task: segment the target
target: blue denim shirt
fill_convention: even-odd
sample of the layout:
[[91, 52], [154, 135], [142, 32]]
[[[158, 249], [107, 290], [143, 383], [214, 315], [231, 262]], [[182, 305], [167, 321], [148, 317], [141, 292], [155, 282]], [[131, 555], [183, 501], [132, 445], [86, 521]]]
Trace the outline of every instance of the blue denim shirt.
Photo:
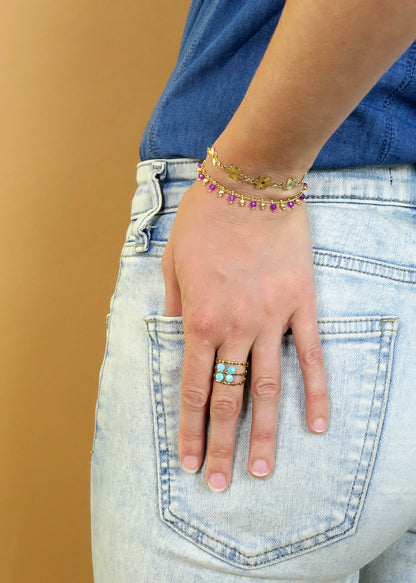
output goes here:
[[[145, 131], [140, 148], [140, 159], [189, 157], [205, 158], [207, 146], [211, 145], [226, 126], [240, 103], [268, 45], [284, 6], [284, 0], [269, 0], [258, 2], [251, 0], [192, 0], [176, 66], [157, 104]], [[313, 168], [334, 168], [373, 165], [384, 165], [416, 162], [416, 41], [409, 48], [384, 75], [325, 144], [314, 163]]]

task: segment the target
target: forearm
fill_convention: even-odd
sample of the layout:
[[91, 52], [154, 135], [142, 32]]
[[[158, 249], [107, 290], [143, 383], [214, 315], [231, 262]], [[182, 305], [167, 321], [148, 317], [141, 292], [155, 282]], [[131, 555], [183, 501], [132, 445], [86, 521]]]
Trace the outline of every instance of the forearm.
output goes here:
[[283, 13], [269, 46], [242, 102], [230, 123], [215, 144], [225, 161], [239, 165], [249, 174], [260, 174], [298, 176], [310, 167], [322, 147], [336, 129], [383, 74], [416, 38], [416, 0], [352, 0], [346, 3], [339, 0], [287, 0]]

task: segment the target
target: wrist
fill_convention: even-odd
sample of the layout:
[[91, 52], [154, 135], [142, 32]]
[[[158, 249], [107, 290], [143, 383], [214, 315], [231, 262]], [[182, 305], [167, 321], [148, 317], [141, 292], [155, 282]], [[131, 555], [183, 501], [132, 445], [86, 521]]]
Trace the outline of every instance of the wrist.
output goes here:
[[233, 164], [227, 166], [220, 157], [217, 151], [213, 147], [207, 149], [207, 156], [204, 162], [204, 170], [210, 180], [219, 187], [222, 186], [226, 192], [230, 192], [237, 193], [245, 198], [256, 200], [275, 201], [289, 201], [294, 199], [308, 187], [304, 181], [306, 175], [285, 177], [275, 175], [273, 178], [269, 175], [247, 176], [242, 169]]
[[219, 152], [221, 160], [228, 165], [235, 165], [242, 169], [247, 176], [270, 176], [274, 182], [280, 182], [282, 178], [301, 177], [310, 169], [318, 153], [307, 148], [304, 140], [300, 139], [289, 140], [288, 136], [283, 140], [273, 142], [269, 139], [265, 141], [264, 136], [257, 137], [256, 132], [249, 132], [239, 131], [235, 136], [231, 121], [229, 125], [212, 146]]
[[[237, 191], [234, 185], [231, 189], [228, 185], [232, 178], [227, 178], [220, 183], [211, 175], [218, 172], [218, 161], [215, 155], [211, 160], [215, 163], [210, 162], [210, 155], [207, 159], [199, 163], [198, 178], [209, 190], [220, 198], [224, 198], [228, 203], [243, 207], [245, 206], [253, 210], [257, 209], [264, 210], [267, 208], [272, 211], [291, 209], [300, 204], [305, 198], [305, 191], [307, 188], [307, 184], [302, 182], [290, 195], [283, 198], [279, 192], [264, 194], [264, 190], [257, 190], [250, 184], [244, 184], [243, 188]], [[213, 168], [208, 171], [209, 164]], [[270, 188], [271, 191], [276, 189]], [[256, 191], [254, 195], [253, 190]]]

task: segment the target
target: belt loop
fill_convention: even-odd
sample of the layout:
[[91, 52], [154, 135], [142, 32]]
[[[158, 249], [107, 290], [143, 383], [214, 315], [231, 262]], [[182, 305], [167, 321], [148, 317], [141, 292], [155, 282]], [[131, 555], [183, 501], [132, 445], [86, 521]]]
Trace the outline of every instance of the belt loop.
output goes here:
[[162, 206], [163, 197], [160, 185], [160, 180], [166, 177], [166, 162], [162, 160], [155, 160], [150, 163], [148, 183], [149, 187], [149, 193], [151, 200], [148, 209], [138, 215], [134, 230], [134, 235], [136, 239], [135, 250], [138, 253], [148, 252], [149, 244], [151, 237], [151, 228], [149, 228], [152, 219], [160, 210]]

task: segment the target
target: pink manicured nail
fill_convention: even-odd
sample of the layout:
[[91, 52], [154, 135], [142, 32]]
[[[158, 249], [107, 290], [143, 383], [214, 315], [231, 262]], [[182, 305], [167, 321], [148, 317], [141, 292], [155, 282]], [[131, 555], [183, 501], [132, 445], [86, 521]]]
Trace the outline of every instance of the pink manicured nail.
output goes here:
[[211, 489], [212, 490], [218, 492], [225, 490], [226, 486], [227, 486], [225, 477], [224, 475], [220, 473], [216, 473], [211, 475], [208, 481], [208, 484]]
[[319, 418], [314, 421], [312, 426], [313, 430], [319, 433], [320, 433], [326, 430], [327, 424], [326, 420], [323, 418]]
[[252, 467], [252, 472], [255, 476], [262, 477], [263, 477], [269, 474], [269, 467], [266, 461], [264, 460], [257, 460], [253, 462]]
[[183, 466], [186, 471], [192, 473], [196, 472], [198, 469], [200, 464], [198, 458], [194, 456], [185, 456], [183, 460]]

